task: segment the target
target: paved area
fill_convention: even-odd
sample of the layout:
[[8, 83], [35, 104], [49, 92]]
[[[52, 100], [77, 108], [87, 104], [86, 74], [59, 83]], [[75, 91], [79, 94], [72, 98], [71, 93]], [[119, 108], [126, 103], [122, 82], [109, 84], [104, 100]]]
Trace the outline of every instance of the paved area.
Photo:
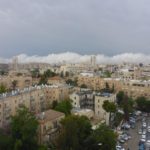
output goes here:
[[128, 150], [129, 147], [129, 150], [138, 150], [139, 148], [138, 144], [140, 139], [141, 135], [138, 134], [138, 130], [141, 128], [142, 124], [140, 120], [136, 122], [136, 124], [135, 129], [129, 129], [129, 133], [131, 134], [131, 139], [128, 140], [124, 145], [125, 149]]
[[[126, 150], [139, 150], [139, 142], [141, 138], [141, 136], [138, 132], [140, 128], [141, 130], [142, 126], [142, 118], [144, 117], [139, 117], [137, 122], [136, 123], [136, 127], [134, 129], [130, 129], [127, 131], [131, 136], [133, 138], [129, 139], [126, 143], [123, 144], [125, 145], [123, 145]], [[146, 120], [147, 126], [150, 126], [150, 117], [146, 117]], [[146, 136], [146, 140], [147, 140], [149, 139], [150, 141], [150, 133], [148, 133], [147, 131]], [[146, 150], [150, 150], [149, 148], [144, 149]], [[147, 130], [147, 127], [146, 128]]]

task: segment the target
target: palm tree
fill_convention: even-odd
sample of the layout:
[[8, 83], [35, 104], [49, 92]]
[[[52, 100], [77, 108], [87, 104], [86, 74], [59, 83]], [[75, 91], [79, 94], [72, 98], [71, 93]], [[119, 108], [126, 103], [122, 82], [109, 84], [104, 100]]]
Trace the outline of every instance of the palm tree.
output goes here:
[[115, 113], [117, 109], [117, 108], [114, 102], [110, 102], [107, 100], [105, 100], [102, 106], [105, 111], [109, 113], [110, 113], [109, 116], [109, 124], [111, 127], [111, 117], [112, 113]]

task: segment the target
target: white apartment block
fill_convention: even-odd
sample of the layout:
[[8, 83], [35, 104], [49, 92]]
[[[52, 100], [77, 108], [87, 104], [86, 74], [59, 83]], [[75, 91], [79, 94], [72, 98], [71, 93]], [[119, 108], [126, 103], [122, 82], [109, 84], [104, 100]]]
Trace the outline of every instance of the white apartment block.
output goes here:
[[104, 101], [107, 100], [111, 102], [116, 102], [116, 94], [104, 93], [97, 93], [90, 91], [83, 91], [79, 92], [75, 92], [73, 93], [69, 96], [72, 101], [72, 105], [75, 110], [90, 109], [93, 111], [94, 111], [94, 115], [96, 119], [102, 120], [106, 120], [105, 121], [108, 126], [109, 122], [109, 113], [108, 113], [104, 110], [102, 106], [103, 106]]

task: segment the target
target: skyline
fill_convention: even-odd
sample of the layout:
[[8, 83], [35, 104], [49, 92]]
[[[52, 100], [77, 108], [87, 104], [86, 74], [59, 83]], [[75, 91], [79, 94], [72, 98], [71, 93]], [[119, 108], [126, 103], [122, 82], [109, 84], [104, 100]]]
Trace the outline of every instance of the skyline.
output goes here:
[[[0, 56], [0, 63], [11, 63], [13, 59], [13, 58], [17, 56], [19, 64], [20, 63], [33, 63], [37, 62], [38, 63], [42, 63], [57, 64], [65, 62], [68, 63], [89, 63], [92, 55], [82, 55], [78, 53], [68, 52], [64, 52], [66, 53], [54, 53], [43, 56], [37, 55], [32, 55], [30, 56], [26, 54], [20, 54], [13, 57], [7, 58], [1, 58]], [[96, 57], [96, 63], [99, 64], [118, 64], [126, 62], [127, 63], [134, 63], [138, 64], [139, 63], [150, 64], [150, 55], [145, 55], [141, 53], [123, 53], [118, 55], [108, 56], [103, 54], [99, 54], [95, 55]]]
[[128, 0], [124, 1], [116, 0], [100, 1], [94, 0], [78, 0], [74, 1], [66, 0], [54, 0], [56, 1], [48, 0], [43, 1], [41, 0], [24, 0], [20, 1], [16, 0], [12, 1], [6, 0], [0, 0], [0, 58], [9, 58], [16, 55], [24, 53], [30, 56], [36, 55], [43, 56], [53, 53], [64, 53], [68, 51], [84, 55], [97, 54], [103, 54], [112, 57], [124, 53], [141, 53], [149, 56], [150, 52], [150, 20], [149, 22], [150, 14], [150, 1], [146, 0]]

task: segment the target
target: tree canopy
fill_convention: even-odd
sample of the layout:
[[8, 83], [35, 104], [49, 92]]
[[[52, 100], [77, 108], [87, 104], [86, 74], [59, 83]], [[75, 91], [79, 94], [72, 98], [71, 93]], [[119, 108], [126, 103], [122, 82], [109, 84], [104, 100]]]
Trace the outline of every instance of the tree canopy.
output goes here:
[[92, 135], [96, 141], [97, 145], [99, 145], [99, 149], [102, 150], [114, 150], [116, 145], [116, 140], [117, 136], [114, 132], [114, 131], [104, 124], [101, 124], [93, 133], [93, 135]]
[[137, 108], [142, 111], [146, 112], [150, 112], [150, 101], [144, 97], [138, 97], [136, 100]]
[[92, 130], [90, 121], [86, 117], [82, 116], [78, 116], [70, 115], [63, 119], [61, 123], [62, 125], [62, 131], [57, 141], [57, 148], [63, 150], [113, 150], [115, 149], [116, 141], [117, 136], [116, 135], [109, 127], [104, 124], [100, 125], [96, 130]]
[[37, 142], [37, 136], [38, 122], [33, 114], [31, 112], [30, 113], [26, 107], [22, 107], [22, 108], [18, 110], [16, 115], [12, 117], [11, 126], [12, 137], [14, 141], [14, 149], [17, 150], [27, 150], [31, 149], [33, 150], [37, 150], [38, 147]]
[[70, 100], [64, 100], [60, 102], [54, 107], [56, 108], [53, 108], [57, 111], [59, 111], [65, 113], [65, 115], [67, 115], [71, 114], [72, 105]]
[[0, 94], [7, 92], [7, 88], [6, 87], [4, 84], [0, 84]]
[[111, 102], [107, 100], [105, 100], [102, 106], [105, 111], [109, 113], [110, 113], [109, 118], [109, 124], [111, 127], [111, 114], [116, 112], [117, 108], [116, 104], [113, 102]]
[[91, 126], [90, 122], [87, 118], [83, 116], [79, 117], [80, 116], [69, 115], [71, 116], [68, 116], [64, 119], [63, 119], [61, 123], [62, 125], [62, 131], [58, 139], [57, 144], [58, 148], [62, 150], [83, 150], [85, 149], [85, 145], [84, 142], [86, 138], [90, 135], [92, 130], [91, 131]]
[[133, 111], [134, 103], [133, 99], [132, 98], [127, 96], [128, 95], [123, 92], [124, 91], [119, 91], [117, 95], [117, 103], [119, 107], [123, 109], [124, 113], [124, 119], [128, 121], [129, 119], [129, 113]]

